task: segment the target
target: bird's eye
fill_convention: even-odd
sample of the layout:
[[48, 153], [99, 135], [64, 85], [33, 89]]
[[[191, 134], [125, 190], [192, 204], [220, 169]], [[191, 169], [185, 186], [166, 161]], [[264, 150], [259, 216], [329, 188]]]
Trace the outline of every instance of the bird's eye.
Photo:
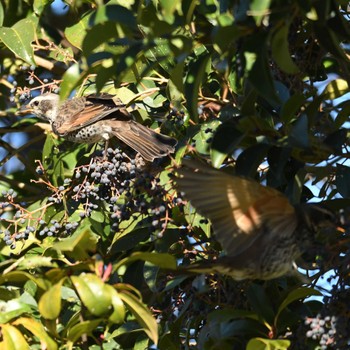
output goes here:
[[39, 101], [33, 101], [33, 104], [36, 108], [39, 104]]

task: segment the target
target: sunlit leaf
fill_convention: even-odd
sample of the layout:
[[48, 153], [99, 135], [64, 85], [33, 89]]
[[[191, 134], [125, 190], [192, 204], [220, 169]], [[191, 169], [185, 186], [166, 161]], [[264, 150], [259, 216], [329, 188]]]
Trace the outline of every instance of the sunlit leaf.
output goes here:
[[22, 333], [19, 329], [11, 325], [7, 324], [2, 324], [1, 327], [2, 337], [2, 341], [0, 341], [0, 348], [8, 350], [14, 350], [21, 349], [25, 350], [30, 349], [30, 347]]
[[58, 317], [61, 310], [61, 288], [63, 283], [65, 279], [61, 279], [59, 282], [54, 285], [47, 291], [40, 298], [38, 307], [41, 314], [44, 318], [49, 319], [54, 319]]
[[33, 319], [27, 318], [22, 317], [13, 322], [14, 325], [20, 325], [27, 329], [37, 337], [40, 339], [41, 344], [47, 348], [47, 349], [54, 350], [58, 349], [58, 347], [56, 343], [48, 334], [45, 329], [43, 325], [37, 321]]
[[156, 344], [158, 343], [158, 327], [157, 323], [155, 319], [151, 313], [145, 305], [132, 294], [128, 293], [120, 293], [120, 297], [125, 304], [132, 313], [138, 322], [143, 328], [146, 333], [151, 340]]
[[18, 22], [11, 28], [3, 27], [0, 28], [0, 39], [14, 54], [22, 59], [26, 62], [31, 65], [36, 65], [34, 58], [33, 47], [32, 49], [31, 43], [35, 38], [36, 27], [39, 20], [33, 16], [32, 17], [28, 17]]

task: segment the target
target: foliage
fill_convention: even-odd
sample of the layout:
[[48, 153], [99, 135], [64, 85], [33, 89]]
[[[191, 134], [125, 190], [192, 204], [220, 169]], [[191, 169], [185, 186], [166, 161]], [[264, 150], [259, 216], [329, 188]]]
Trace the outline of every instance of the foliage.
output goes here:
[[[0, 81], [1, 127], [1, 223], [0, 264], [1, 346], [7, 349], [44, 348], [139, 349], [158, 344], [159, 349], [199, 348], [206, 349], [348, 349], [350, 336], [349, 305], [349, 251], [348, 218], [350, 169], [347, 163], [349, 101], [344, 97], [349, 91], [349, 34], [347, 0], [296, 1], [223, 0], [181, 1], [177, 0], [141, 1], [66, 1], [65, 14], [54, 14], [50, 1], [3, 0], [0, 5], [1, 76]], [[222, 249], [211, 235], [210, 224], [195, 212], [173, 187], [169, 174], [188, 152], [211, 159], [213, 165], [234, 164], [234, 173], [254, 178], [285, 193], [293, 204], [309, 201], [321, 201], [339, 216], [339, 229], [320, 232], [314, 252], [308, 252], [298, 264], [310, 275], [309, 282], [290, 276], [266, 282], [258, 281], [237, 282], [224, 276], [211, 275], [187, 276], [174, 272], [176, 263], [186, 264], [206, 258], [215, 259]], [[139, 164], [131, 151], [112, 144], [103, 153], [100, 146], [76, 145], [57, 139], [45, 125], [32, 118], [18, 118], [14, 114], [26, 98], [45, 91], [59, 92], [62, 98], [99, 91], [115, 94], [127, 105], [138, 121], [177, 138], [178, 146], [175, 156], [147, 165]], [[329, 282], [320, 286], [320, 281], [327, 272]]]

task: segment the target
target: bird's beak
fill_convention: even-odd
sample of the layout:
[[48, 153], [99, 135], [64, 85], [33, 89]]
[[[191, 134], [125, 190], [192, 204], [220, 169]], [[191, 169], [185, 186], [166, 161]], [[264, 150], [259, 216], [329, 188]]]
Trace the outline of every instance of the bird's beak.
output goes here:
[[34, 114], [34, 110], [27, 104], [28, 105], [24, 105], [14, 114], [19, 115], [23, 115]]

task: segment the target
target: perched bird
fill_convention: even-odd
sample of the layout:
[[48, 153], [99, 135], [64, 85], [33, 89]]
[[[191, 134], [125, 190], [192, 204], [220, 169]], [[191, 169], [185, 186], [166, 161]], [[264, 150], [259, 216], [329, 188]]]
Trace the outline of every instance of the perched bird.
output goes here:
[[162, 157], [174, 152], [177, 141], [173, 138], [156, 132], [134, 121], [123, 105], [120, 100], [109, 94], [91, 95], [84, 97], [77, 97], [61, 103], [57, 94], [47, 93], [34, 98], [17, 113], [20, 114], [34, 114], [39, 118], [49, 122], [54, 133], [70, 141], [78, 143], [95, 143], [101, 141], [106, 141], [115, 136], [140, 154], [146, 161], [152, 161], [156, 158]]
[[263, 186], [252, 180], [236, 176], [232, 176], [223, 171], [219, 171], [205, 164], [190, 160], [185, 160], [182, 167], [178, 169], [176, 179], [177, 187], [200, 213], [211, 221], [215, 237], [221, 245], [226, 255], [210, 262], [193, 264], [185, 267], [188, 272], [214, 272], [232, 276], [235, 280], [252, 279], [259, 279], [266, 280], [276, 278], [292, 272], [295, 259], [299, 257], [312, 241], [316, 228], [323, 223], [332, 224], [333, 216], [328, 210], [313, 205], [307, 204], [296, 206], [291, 205], [287, 197], [275, 189]]

